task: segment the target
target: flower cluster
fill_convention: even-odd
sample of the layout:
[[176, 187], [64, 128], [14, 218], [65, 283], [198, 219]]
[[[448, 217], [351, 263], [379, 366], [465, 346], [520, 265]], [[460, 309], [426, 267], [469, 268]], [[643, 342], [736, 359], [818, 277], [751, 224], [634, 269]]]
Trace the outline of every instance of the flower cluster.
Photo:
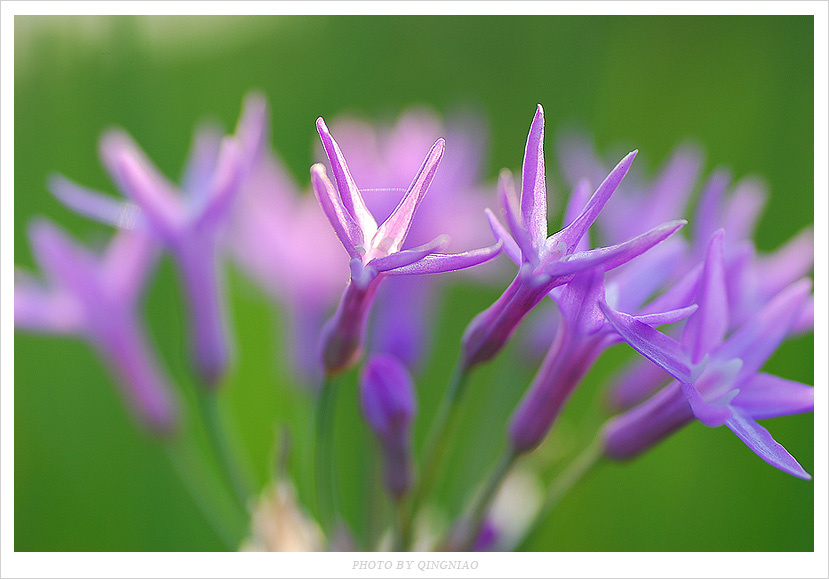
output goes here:
[[[286, 360], [309, 388], [294, 395], [316, 397], [315, 472], [317, 504], [302, 504], [282, 471], [255, 508], [218, 421], [209, 419], [211, 441], [240, 507], [251, 517], [253, 535], [244, 548], [384, 548], [512, 549], [551, 504], [542, 504], [538, 474], [522, 474], [520, 458], [541, 444], [597, 359], [613, 344], [627, 343], [641, 356], [617, 373], [606, 395], [613, 413], [574, 467], [580, 475], [600, 459], [625, 460], [638, 456], [696, 418], [710, 428], [725, 425], [765, 462], [799, 478], [811, 477], [757, 420], [814, 410], [813, 387], [762, 372], [763, 364], [786, 338], [811, 330], [814, 310], [809, 273], [814, 259], [810, 229], [771, 254], [759, 254], [751, 237], [766, 194], [760, 181], [747, 179], [731, 185], [727, 172], [718, 169], [703, 183], [693, 212], [688, 210], [703, 164], [697, 147], [682, 146], [652, 181], [632, 171], [637, 150], [606, 166], [583, 137], [568, 136], [558, 143], [563, 176], [572, 190], [558, 231], [549, 236], [543, 109], [539, 104], [528, 131], [519, 188], [506, 168], [492, 187], [481, 176], [485, 128], [474, 118], [462, 117], [446, 123], [425, 110], [410, 111], [392, 125], [376, 126], [355, 120], [316, 123], [321, 161], [310, 166], [310, 195], [294, 182], [270, 147], [270, 115], [263, 95], [248, 96], [234, 134], [226, 135], [212, 125], [198, 129], [180, 186], [167, 179], [124, 131], [110, 131], [101, 138], [100, 159], [123, 199], [88, 189], [60, 175], [49, 179], [49, 189], [67, 208], [117, 229], [103, 252], [83, 247], [45, 219], [30, 224], [30, 242], [43, 278], [19, 271], [15, 279], [15, 324], [19, 329], [82, 337], [97, 350], [139, 421], [165, 444], [177, 435], [182, 402], [142, 324], [139, 301], [159, 255], [166, 252], [175, 264], [187, 305], [192, 371], [203, 385], [201, 410], [210, 414], [216, 391], [234, 360], [223, 270], [231, 260], [282, 307], [291, 345]], [[506, 452], [458, 520], [449, 525], [414, 525], [428, 517], [434, 486], [474, 369], [493, 360], [506, 346], [524, 320], [547, 297], [550, 307], [531, 337], [545, 354], [508, 423], [494, 430], [505, 438]], [[383, 461], [383, 486], [392, 501], [392, 532], [378, 544], [357, 545], [338, 502], [332, 426], [341, 385], [359, 365], [359, 407]], [[460, 357], [438, 412], [421, 455], [414, 452], [417, 371], [427, 353], [447, 275], [433, 275], [478, 268], [503, 253], [519, 268], [509, 285], [491, 267], [464, 280], [507, 285], [495, 302], [471, 320], [460, 339]]]

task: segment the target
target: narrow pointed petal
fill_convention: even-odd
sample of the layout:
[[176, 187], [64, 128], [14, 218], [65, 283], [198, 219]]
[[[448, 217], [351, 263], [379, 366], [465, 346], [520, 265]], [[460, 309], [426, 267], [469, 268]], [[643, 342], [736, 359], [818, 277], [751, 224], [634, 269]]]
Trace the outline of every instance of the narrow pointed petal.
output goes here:
[[635, 150], [622, 159], [608, 175], [591, 197], [580, 214], [568, 225], [554, 236], [557, 240], [562, 242], [566, 245], [568, 254], [574, 250], [587, 230], [597, 218], [602, 209], [627, 173], [638, 151]]
[[702, 369], [701, 365], [694, 365], [680, 343], [630, 316], [612, 309], [600, 301], [599, 305], [608, 321], [628, 344], [641, 354], [658, 365], [682, 383], [693, 383], [700, 373]]
[[728, 232], [729, 239], [736, 242], [746, 239], [752, 239], [756, 224], [768, 198], [767, 186], [761, 180], [754, 178], [746, 178], [737, 183], [734, 190], [724, 208], [721, 226]]
[[809, 332], [814, 330], [814, 311], [815, 307], [814, 300], [814, 295], [810, 295], [801, 308], [800, 312], [791, 329], [791, 333], [797, 335], [804, 333]]
[[446, 235], [442, 235], [428, 243], [408, 250], [396, 252], [384, 257], [372, 259], [367, 265], [373, 267], [377, 272], [382, 272], [410, 265], [443, 248], [449, 243], [449, 237]]
[[747, 416], [756, 420], [810, 412], [814, 412], [814, 388], [808, 385], [764, 373], [758, 373], [740, 386], [740, 392], [731, 404], [739, 409]]
[[41, 270], [57, 285], [66, 286], [71, 293], [81, 296], [87, 296], [91, 293], [97, 277], [97, 269], [95, 261], [92, 255], [80, 247], [60, 229], [49, 221], [40, 219], [31, 223], [29, 227], [29, 234], [31, 246]]
[[[681, 303], [672, 304], [667, 307], [659, 309], [651, 309], [641, 306], [662, 289], [675, 273], [679, 265], [683, 262], [687, 248], [686, 242], [679, 236], [673, 236], [649, 250], [646, 254], [615, 271], [608, 281], [608, 292], [614, 287], [619, 288], [619, 303], [612, 303], [609, 298], [607, 302], [619, 311], [628, 311], [657, 312], [689, 305], [692, 300]], [[671, 284], [667, 291], [673, 288], [675, 284]]]
[[521, 209], [521, 214], [533, 247], [539, 252], [543, 246], [547, 236], [547, 197], [544, 154], [543, 150], [544, 140], [544, 114], [542, 106], [539, 104], [528, 134], [522, 168]]
[[263, 94], [256, 92], [251, 92], [245, 99], [241, 115], [236, 128], [235, 135], [239, 142], [244, 153], [243, 157], [253, 164], [268, 144], [270, 135], [270, 114], [268, 104]]
[[113, 179], [131, 199], [140, 206], [158, 232], [168, 237], [172, 236], [181, 226], [185, 218], [184, 209], [173, 185], [160, 173], [128, 135], [118, 131], [112, 131], [103, 136], [100, 147], [102, 160]]
[[790, 330], [811, 290], [811, 280], [804, 279], [791, 285], [774, 298], [727, 339], [716, 352], [717, 357], [721, 359], [738, 358], [743, 360], [743, 376], [755, 374], [767, 359], [777, 348]]
[[694, 223], [694, 239], [701, 243], [709, 239], [715, 231], [723, 226], [721, 215], [724, 194], [730, 182], [731, 177], [728, 171], [721, 169], [714, 172], [704, 185], [696, 209]]
[[68, 208], [80, 214], [102, 223], [122, 229], [141, 229], [147, 226], [141, 209], [134, 203], [114, 198], [99, 192], [81, 186], [59, 175], [55, 175], [48, 180], [48, 188], [57, 199]]
[[377, 229], [377, 223], [367, 208], [349, 170], [344, 157], [338, 145], [331, 135], [323, 119], [319, 117], [316, 123], [324, 149], [331, 165], [333, 174], [343, 205], [359, 226], [366, 239], [370, 238]]
[[485, 213], [491, 229], [496, 239], [502, 241], [504, 251], [511, 260], [519, 266], [521, 265], [521, 251], [515, 240], [501, 224], [490, 209], [486, 208]]
[[182, 188], [193, 202], [198, 203], [206, 197], [209, 189], [210, 179], [214, 172], [220, 153], [223, 132], [219, 127], [211, 124], [206, 124], [198, 129], [192, 143], [187, 163], [182, 179]]
[[563, 259], [547, 264], [543, 269], [544, 273], [551, 276], [564, 276], [576, 273], [592, 267], [600, 267], [603, 271], [607, 271], [626, 263], [670, 236], [687, 223], [685, 220], [678, 220], [658, 226], [646, 233], [620, 244], [608, 247], [594, 249], [565, 256]]
[[63, 292], [51, 291], [40, 284], [29, 276], [15, 270], [14, 291], [14, 325], [16, 329], [61, 334], [71, 334], [80, 332], [84, 329], [83, 315], [76, 300]]
[[215, 227], [229, 216], [231, 206], [240, 189], [244, 161], [240, 144], [236, 139], [230, 137], [223, 139], [217, 165], [210, 181], [207, 194], [201, 215], [197, 217], [196, 225], [204, 227]]
[[505, 169], [500, 172], [497, 187], [497, 194], [509, 229], [521, 252], [523, 262], [535, 262], [539, 254], [533, 247], [529, 233], [517, 209], [518, 204], [511, 172]]
[[115, 237], [111, 240], [104, 256], [102, 266], [104, 278], [109, 286], [113, 288], [116, 294], [120, 295], [126, 303], [133, 303], [138, 296], [143, 286], [149, 271], [159, 252], [159, 247], [156, 241], [147, 234], [127, 231], [117, 233]]
[[327, 176], [324, 165], [318, 163], [311, 166], [311, 175], [312, 187], [319, 202], [325, 214], [345, 249], [351, 258], [361, 258], [365, 252], [364, 245], [363, 232], [349, 212], [345, 209], [339, 196]]
[[689, 271], [666, 292], [652, 301], [640, 310], [640, 314], [647, 314], [662, 311], [670, 310], [688, 305], [693, 303], [702, 272], [702, 264], [699, 264]]
[[696, 299], [699, 309], [688, 321], [685, 327], [682, 340], [691, 349], [692, 361], [699, 362], [704, 356], [722, 343], [728, 328], [729, 321], [723, 251], [723, 230], [719, 229], [712, 237], [709, 244]]
[[770, 296], [774, 295], [790, 284], [809, 273], [814, 263], [814, 233], [811, 226], [801, 232], [776, 251], [770, 255], [760, 257], [757, 267], [757, 277], [760, 281], [765, 295]]
[[738, 412], [734, 412], [732, 417], [724, 423], [753, 451], [762, 459], [773, 466], [787, 473], [809, 481], [812, 478], [786, 450], [783, 446], [776, 442], [766, 430], [751, 418], [742, 415]]
[[718, 427], [725, 423], [732, 415], [732, 411], [728, 408], [707, 403], [702, 397], [697, 389], [693, 384], [681, 383], [681, 388], [689, 403], [695, 416], [704, 424], [709, 427]]
[[496, 244], [488, 247], [455, 254], [443, 254], [433, 253], [410, 265], [386, 271], [387, 275], [402, 275], [436, 273], [450, 272], [475, 266], [495, 258], [500, 252], [502, 248], [502, 242], [498, 240]]
[[689, 306], [668, 311], [634, 316], [635, 319], [652, 327], [675, 323], [691, 316], [699, 307], [695, 304]]
[[685, 214], [685, 209], [688, 199], [696, 184], [702, 163], [702, 154], [698, 147], [690, 145], [685, 145], [676, 149], [671, 158], [658, 176], [648, 192], [647, 219], [645, 226], [661, 223], [676, 216]]
[[428, 190], [444, 152], [445, 144], [444, 139], [438, 139], [430, 150], [422, 165], [399, 204], [392, 213], [377, 230], [373, 237], [371, 244], [373, 248], [379, 248], [388, 254], [399, 251], [408, 235], [415, 212]]

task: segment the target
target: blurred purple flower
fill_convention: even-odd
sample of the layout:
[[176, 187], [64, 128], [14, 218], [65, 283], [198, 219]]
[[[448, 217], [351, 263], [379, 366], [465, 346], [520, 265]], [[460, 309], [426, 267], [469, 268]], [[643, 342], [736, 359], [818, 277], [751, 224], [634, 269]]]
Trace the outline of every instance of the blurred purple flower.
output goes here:
[[766, 418], [813, 411], [814, 395], [812, 387], [759, 372], [762, 365], [782, 341], [797, 318], [810, 292], [811, 282], [804, 279], [787, 287], [727, 338], [729, 312], [724, 261], [723, 234], [721, 230], [712, 236], [697, 293], [698, 310], [687, 320], [680, 343], [630, 316], [616, 311], [604, 304], [599, 304], [608, 320], [626, 342], [639, 352], [661, 367], [677, 380], [640, 405], [610, 421], [603, 430], [605, 455], [616, 460], [636, 456], [695, 417], [710, 427], [726, 425], [762, 459], [785, 472], [801, 478], [811, 478], [796, 461], [756, 420]]
[[164, 177], [129, 136], [121, 130], [108, 131], [101, 140], [100, 151], [103, 164], [118, 187], [140, 210], [97, 192], [86, 189], [58, 176], [51, 179], [50, 188], [57, 198], [77, 212], [116, 226], [149, 231], [169, 249], [178, 266], [189, 308], [191, 348], [194, 364], [202, 380], [214, 387], [225, 373], [229, 357], [219, 239], [221, 227], [226, 223], [244, 174], [250, 167], [249, 159], [257, 154], [262, 139], [256, 132], [261, 123], [256, 120], [264, 113], [255, 99], [248, 99], [239, 124], [239, 138], [222, 138], [215, 128], [207, 126], [196, 133], [180, 190]]
[[133, 232], [119, 231], [101, 256], [78, 245], [57, 227], [44, 220], [32, 222], [29, 230], [31, 245], [37, 262], [45, 277], [45, 284], [30, 276], [22, 274], [15, 277], [15, 327], [25, 330], [78, 336], [90, 342], [113, 372], [125, 398], [138, 420], [151, 430], [162, 433], [171, 433], [177, 422], [177, 404], [169, 383], [148, 344], [144, 329], [137, 317], [137, 302], [148, 271], [157, 253], [157, 247], [147, 235]]
[[442, 235], [425, 244], [406, 250], [401, 249], [409, 231], [415, 211], [428, 190], [444, 150], [444, 142], [441, 138], [433, 145], [420, 169], [397, 207], [379, 226], [368, 209], [337, 144], [331, 136], [321, 117], [316, 123], [337, 184], [337, 190], [328, 179], [324, 166], [318, 163], [311, 167], [312, 186], [323, 210], [350, 258], [351, 277], [336, 312], [323, 329], [322, 342], [322, 359], [328, 374], [340, 372], [351, 366], [360, 355], [369, 311], [380, 282], [388, 275], [409, 275], [453, 271], [482, 263], [496, 256], [500, 251], [500, 242], [490, 247], [456, 254], [437, 253], [449, 240]]
[[386, 354], [373, 354], [363, 366], [361, 377], [360, 398], [363, 414], [370, 428], [379, 440], [384, 459], [385, 484], [389, 492], [395, 499], [399, 499], [410, 489], [413, 482], [411, 438], [412, 422], [416, 409], [413, 381], [404, 365], [394, 356]]
[[[544, 117], [543, 108], [539, 105], [528, 135], [523, 163], [521, 196], [519, 201], [514, 192], [512, 178], [508, 171], [503, 171], [499, 180], [499, 196], [508, 227], [504, 228], [491, 212], [487, 212], [493, 232], [504, 244], [504, 251], [520, 268], [514, 281], [494, 304], [471, 321], [463, 336], [463, 365], [467, 369], [492, 358], [502, 348], [521, 321], [552, 289], [567, 283], [578, 273], [590, 269], [603, 272], [624, 264], [667, 238], [683, 225], [685, 221], [674, 221], [660, 225], [637, 237], [616, 245], [585, 251], [583, 237], [628, 170], [636, 153], [628, 154], [607, 177], [566, 227], [547, 238], [547, 203], [543, 140]], [[574, 195], [579, 199], [586, 198], [587, 187], [581, 186]]]

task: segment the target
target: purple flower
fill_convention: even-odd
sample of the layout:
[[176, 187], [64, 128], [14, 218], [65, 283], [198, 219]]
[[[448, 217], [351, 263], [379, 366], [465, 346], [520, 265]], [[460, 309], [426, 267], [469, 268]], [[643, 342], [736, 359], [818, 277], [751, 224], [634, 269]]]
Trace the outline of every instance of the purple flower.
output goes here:
[[[549, 430], [570, 396], [601, 353], [622, 339], [606, 321], [598, 305], [605, 300], [604, 272], [592, 269], [576, 275], [568, 284], [552, 291], [551, 296], [560, 308], [562, 321], [552, 345], [527, 392], [511, 417], [508, 438], [513, 452], [526, 452], [539, 444]], [[697, 307], [688, 305], [688, 295], [680, 288], [654, 301], [631, 318], [649, 326], [673, 323], [690, 315]], [[617, 304], [624, 289], [613, 285], [612, 301]]]
[[632, 347], [677, 379], [644, 403], [613, 419], [606, 426], [603, 434], [605, 453], [609, 458], [622, 459], [636, 456], [695, 417], [710, 427], [726, 425], [762, 459], [785, 472], [807, 479], [811, 478], [797, 462], [756, 420], [772, 417], [814, 411], [813, 387], [759, 372], [760, 368], [781, 342], [800, 314], [811, 288], [810, 280], [802, 280], [786, 288], [727, 338], [729, 310], [725, 277], [722, 231], [718, 231], [711, 239], [697, 294], [698, 309], [688, 320], [679, 342], [626, 315], [600, 304], [609, 322]]
[[[619, 266], [638, 256], [669, 236], [683, 225], [685, 221], [673, 221], [656, 227], [637, 237], [613, 246], [584, 251], [582, 238], [625, 175], [636, 153], [627, 155], [608, 176], [584, 205], [579, 214], [560, 231], [547, 238], [547, 207], [545, 170], [543, 150], [543, 108], [539, 105], [528, 135], [523, 164], [521, 198], [517, 200], [509, 171], [503, 171], [499, 183], [499, 195], [509, 230], [501, 225], [491, 212], [487, 212], [493, 232], [504, 242], [504, 251], [520, 268], [516, 278], [498, 300], [469, 324], [463, 336], [463, 364], [467, 369], [493, 358], [507, 341], [521, 321], [552, 289], [567, 283], [578, 273], [590, 269], [603, 272]], [[587, 191], [581, 186], [578, 198]]]
[[78, 336], [91, 343], [115, 375], [125, 398], [139, 421], [155, 432], [170, 433], [177, 423], [177, 404], [167, 379], [148, 344], [144, 329], [137, 318], [136, 304], [148, 270], [157, 252], [156, 246], [146, 235], [130, 232], [118, 232], [102, 255], [97, 255], [76, 244], [59, 229], [47, 221], [35, 221], [30, 227], [29, 233], [36, 260], [45, 277], [45, 284], [27, 275], [15, 276], [15, 326], [24, 330]]
[[437, 253], [448, 242], [446, 236], [440, 236], [425, 244], [403, 251], [402, 246], [410, 229], [413, 217], [435, 174], [444, 149], [444, 142], [441, 138], [433, 145], [420, 169], [399, 204], [387, 219], [379, 226], [368, 209], [351, 175], [339, 147], [321, 118], [316, 123], [337, 184], [336, 190], [328, 178], [324, 166], [318, 163], [311, 167], [312, 185], [318, 200], [350, 258], [351, 277], [334, 316], [325, 326], [322, 337], [322, 359], [328, 374], [340, 372], [351, 366], [359, 357], [364, 338], [366, 323], [371, 305], [380, 283], [385, 276], [447, 272], [473, 266], [491, 259], [500, 252], [500, 242], [490, 247], [456, 254]]
[[[704, 185], [695, 215], [692, 242], [683, 255], [678, 255], [668, 283], [703, 259], [711, 236], [719, 228], [724, 228], [723, 253], [726, 291], [729, 305], [729, 332], [737, 329], [783, 289], [810, 271], [813, 261], [813, 234], [809, 227], [772, 254], [758, 255], [752, 240], [753, 232], [767, 195], [764, 185], [757, 179], [747, 178], [740, 181], [729, 190], [730, 177], [723, 169], [714, 172]], [[612, 407], [618, 410], [627, 409], [644, 400], [670, 381], [670, 376], [646, 359], [640, 359], [633, 363], [614, 384], [609, 396]], [[802, 333], [813, 328], [813, 310], [804, 307], [802, 316], [790, 329], [790, 334]]]
[[103, 164], [118, 187], [135, 205], [125, 204], [100, 193], [83, 188], [62, 177], [52, 178], [50, 185], [52, 192], [65, 204], [78, 212], [116, 226], [149, 231], [169, 249], [177, 264], [189, 307], [191, 347], [194, 364], [201, 378], [209, 385], [216, 385], [228, 366], [229, 350], [225, 319], [219, 237], [244, 174], [251, 164], [247, 159], [256, 154], [261, 140], [256, 131], [256, 117], [263, 114], [256, 99], [249, 99], [239, 123], [239, 139], [231, 137], [222, 138], [213, 127], [205, 127], [197, 132], [180, 191], [160, 173], [132, 139], [123, 131], [113, 130], [103, 136], [100, 147]]
[[[392, 125], [372, 124], [354, 119], [340, 119], [330, 126], [349, 162], [349, 168], [354, 179], [360, 185], [367, 207], [379, 219], [386, 218], [394, 210], [399, 198], [395, 191], [404, 191], [412, 175], [416, 173], [422, 161], [421, 152], [426, 150], [442, 135], [446, 135], [449, 145], [441, 160], [440, 168], [429, 187], [429, 193], [417, 208], [418, 214], [402, 247], [407, 249], [426, 243], [442, 234], [451, 236], [446, 249], [476, 247], [490, 243], [491, 231], [481, 218], [487, 199], [480, 185], [485, 131], [476, 117], [458, 116], [445, 121], [425, 110], [412, 109], [401, 115]], [[402, 276], [385, 280], [385, 290], [379, 293], [375, 301], [369, 331], [370, 350], [391, 353], [398, 357], [410, 368], [417, 366], [429, 344], [433, 319], [444, 286], [453, 276]], [[474, 268], [468, 270], [478, 279], [492, 268]]]
[[410, 489], [412, 482], [411, 424], [416, 410], [414, 388], [411, 377], [403, 364], [396, 357], [386, 354], [375, 354], [370, 357], [363, 368], [361, 376], [360, 401], [363, 414], [369, 426], [379, 441], [384, 457], [385, 484], [392, 496], [398, 499]]

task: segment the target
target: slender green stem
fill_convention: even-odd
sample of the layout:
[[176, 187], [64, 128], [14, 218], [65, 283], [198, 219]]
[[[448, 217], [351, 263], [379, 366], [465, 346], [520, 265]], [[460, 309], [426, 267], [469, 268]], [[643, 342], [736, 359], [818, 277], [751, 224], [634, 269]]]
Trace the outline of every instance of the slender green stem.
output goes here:
[[459, 361], [454, 371], [448, 389], [433, 421], [421, 460], [422, 474], [413, 494], [411, 504], [411, 513], [415, 514], [421, 503], [431, 490], [434, 484], [449, 443], [457, 426], [461, 399], [471, 372]]
[[519, 454], [509, 449], [501, 457], [488, 481], [484, 490], [477, 498], [470, 512], [465, 529], [461, 550], [468, 551], [472, 548], [480, 532], [485, 516], [491, 505], [503, 481]]
[[316, 485], [317, 503], [320, 521], [324, 531], [329, 532], [334, 526], [337, 510], [337, 503], [334, 485], [333, 427], [336, 404], [337, 385], [330, 377], [326, 377], [318, 394], [315, 411], [315, 433]]
[[220, 469], [224, 478], [233, 494], [236, 501], [244, 513], [248, 511], [248, 499], [250, 495], [247, 485], [236, 462], [234, 454], [225, 435], [218, 409], [216, 396], [215, 392], [209, 391], [205, 388], [196, 388], [198, 403], [210, 443], [219, 462]]
[[394, 549], [396, 551], [402, 551], [406, 549], [410, 540], [411, 522], [405, 498], [400, 498], [394, 501], [394, 506], [396, 513], [396, 543]]
[[594, 468], [602, 457], [602, 448], [601, 437], [597, 437], [594, 441], [579, 454], [559, 475], [548, 487], [541, 507], [519, 543], [525, 542], [527, 538], [533, 535], [547, 516], [559, 503], [566, 494]]
[[206, 488], [208, 483], [203, 474], [198, 473], [194, 468], [194, 464], [202, 464], [199, 460], [193, 461], [190, 455], [185, 456], [187, 450], [178, 445], [168, 443], [164, 445], [165, 454], [178, 478], [193, 500], [197, 508], [222, 542], [229, 551], [235, 551], [238, 546], [233, 530], [228, 525], [232, 519], [225, 514], [221, 513], [217, 506], [220, 501], [210, 499], [210, 491]]

